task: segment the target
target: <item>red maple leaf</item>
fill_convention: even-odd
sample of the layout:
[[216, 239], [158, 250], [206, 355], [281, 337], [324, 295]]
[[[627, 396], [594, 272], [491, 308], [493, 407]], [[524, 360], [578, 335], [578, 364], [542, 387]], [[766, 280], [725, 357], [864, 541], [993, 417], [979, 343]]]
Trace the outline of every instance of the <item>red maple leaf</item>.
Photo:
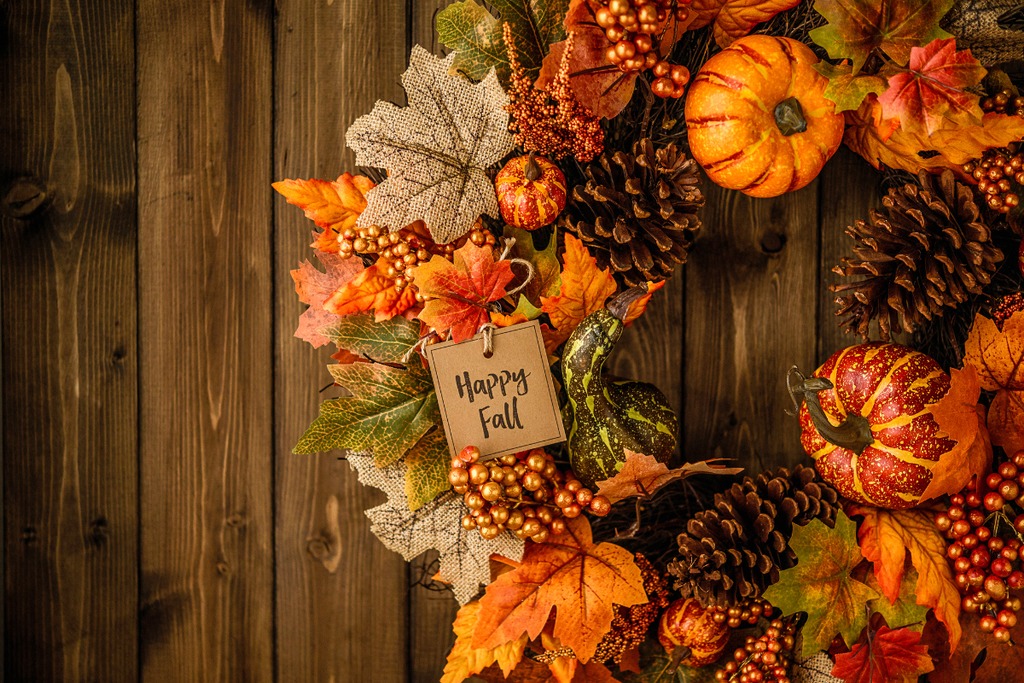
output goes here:
[[310, 306], [300, 317], [295, 336], [318, 348], [328, 343], [329, 339], [320, 333], [322, 329], [336, 320], [338, 316], [326, 310], [324, 306], [327, 300], [338, 290], [364, 269], [360, 260], [356, 258], [343, 258], [336, 254], [316, 251], [316, 258], [326, 267], [326, 272], [321, 271], [308, 261], [303, 261], [298, 269], [290, 271], [300, 300]]
[[879, 98], [886, 119], [897, 117], [906, 131], [923, 131], [929, 135], [935, 131], [953, 125], [977, 123], [983, 114], [979, 104], [979, 96], [966, 89], [979, 83], [987, 72], [971, 54], [970, 50], [957, 51], [955, 39], [935, 39], [923, 48], [912, 48], [908, 70], [900, 71], [889, 78], [889, 87]]
[[893, 630], [883, 623], [877, 630], [865, 629], [865, 636], [847, 652], [836, 655], [836, 662], [831, 674], [847, 683], [916, 683], [920, 674], [932, 671], [934, 666], [926, 646], [921, 642], [921, 633], [905, 628]]
[[451, 338], [457, 342], [469, 339], [477, 333], [481, 325], [489, 322], [489, 304], [506, 296], [505, 287], [514, 277], [509, 260], [494, 262], [493, 248], [487, 246], [479, 247], [468, 241], [465, 245], [454, 252], [454, 263], [435, 255], [430, 261], [415, 268], [413, 279], [418, 290], [428, 300], [418, 318], [443, 335], [450, 332]]

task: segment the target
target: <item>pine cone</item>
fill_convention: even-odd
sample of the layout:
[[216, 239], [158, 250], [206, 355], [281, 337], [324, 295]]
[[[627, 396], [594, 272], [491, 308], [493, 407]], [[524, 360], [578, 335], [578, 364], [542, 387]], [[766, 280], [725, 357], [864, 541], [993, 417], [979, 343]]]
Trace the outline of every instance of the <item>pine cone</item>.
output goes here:
[[838, 494], [832, 487], [821, 480], [813, 468], [798, 465], [791, 472], [785, 468], [747, 478], [714, 497], [714, 508], [700, 512], [687, 523], [687, 531], [678, 536], [680, 558], [668, 566], [668, 571], [676, 577], [676, 587], [684, 597], [695, 597], [705, 606], [727, 607], [760, 596], [763, 590], [778, 580], [780, 570], [795, 566], [796, 556], [789, 544], [794, 525], [804, 525], [817, 518], [831, 527], [835, 522]]
[[587, 182], [573, 189], [569, 203], [560, 221], [590, 248], [602, 268], [610, 266], [628, 286], [666, 279], [677, 264], [684, 263], [689, 249], [701, 227], [697, 212], [705, 200], [700, 190], [696, 163], [674, 144], [657, 147], [647, 138], [635, 142], [631, 153], [624, 151], [606, 151], [583, 169]]
[[984, 223], [970, 188], [956, 181], [951, 171], [946, 170], [937, 178], [922, 171], [917, 182], [890, 189], [883, 201], [883, 210], [871, 210], [869, 222], [858, 221], [845, 232], [855, 240], [854, 259], [845, 259], [832, 270], [843, 277], [865, 276], [857, 281], [832, 286], [839, 309], [836, 316], [845, 316], [843, 327], [867, 339], [870, 321], [878, 319], [882, 339], [888, 340], [893, 332], [912, 332], [925, 322], [942, 316], [946, 309], [964, 302], [970, 294], [979, 294], [988, 282], [1004, 254], [991, 243], [991, 231]]

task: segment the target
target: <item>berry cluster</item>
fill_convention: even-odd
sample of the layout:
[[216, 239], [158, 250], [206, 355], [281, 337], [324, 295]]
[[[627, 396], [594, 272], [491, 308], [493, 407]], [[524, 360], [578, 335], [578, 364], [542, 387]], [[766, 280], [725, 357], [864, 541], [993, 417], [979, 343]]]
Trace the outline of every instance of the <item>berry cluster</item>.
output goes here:
[[689, 16], [689, 9], [680, 5], [689, 4], [689, 0], [601, 0], [601, 6], [595, 14], [596, 21], [612, 44], [607, 50], [606, 59], [625, 73], [633, 73], [651, 69], [655, 77], [651, 87], [655, 94], [663, 98], [677, 98], [681, 97], [690, 78], [690, 71], [684, 66], [671, 64], [659, 56], [660, 38], [670, 30], [669, 21], [683, 21]]
[[725, 623], [732, 629], [740, 628], [743, 624], [754, 625], [762, 618], [771, 618], [775, 609], [765, 600], [758, 598], [752, 598], [730, 607], [716, 606], [708, 608], [713, 611], [714, 623]]
[[1013, 314], [1024, 310], [1024, 292], [1017, 292], [1004, 296], [993, 309], [991, 316], [1000, 331], [1004, 324]]
[[1013, 92], [1007, 88], [994, 95], [981, 99], [980, 104], [983, 111], [987, 113], [992, 112], [1003, 114], [1016, 115], [1024, 117], [1024, 96], [1015, 96]]
[[[436, 254], [452, 261], [452, 254], [468, 240], [479, 246], [497, 244], [494, 235], [478, 226], [464, 237], [449, 244], [441, 245], [435, 244], [422, 224], [414, 224], [395, 233], [376, 225], [346, 228], [339, 236], [339, 253], [343, 258], [355, 255], [376, 255], [379, 274], [394, 281], [395, 289], [400, 292], [410, 285], [410, 271], [418, 264], [429, 260]], [[417, 299], [422, 301], [422, 297], [417, 294]]]
[[461, 523], [465, 530], [477, 529], [483, 538], [492, 539], [508, 528], [519, 538], [542, 542], [552, 535], [560, 535], [566, 531], [566, 520], [578, 517], [585, 509], [598, 516], [607, 515], [611, 508], [609, 500], [588, 490], [570, 471], [560, 471], [549, 454], [540, 449], [514, 455], [505, 455], [486, 462], [480, 461], [480, 450], [474, 446], [466, 446], [452, 462], [448, 478], [456, 493], [464, 496], [464, 501], [470, 512], [463, 516]]
[[1020, 186], [1024, 184], [1024, 149], [1013, 152], [1008, 148], [998, 148], [986, 151], [980, 159], [970, 161], [963, 165], [963, 171], [974, 178], [978, 182], [977, 189], [987, 206], [994, 211], [1007, 213], [1020, 204]]
[[732, 659], [714, 673], [717, 681], [733, 683], [790, 683], [789, 671], [792, 664], [797, 624], [792, 620], [777, 619], [770, 622], [769, 626], [761, 637], [747, 636], [744, 647], [735, 649]]
[[936, 527], [951, 540], [946, 553], [953, 566], [956, 583], [963, 597], [961, 607], [964, 612], [981, 614], [979, 624], [984, 632], [992, 633], [997, 642], [1010, 642], [1011, 630], [1017, 623], [1017, 613], [1021, 608], [1021, 597], [1010, 593], [1024, 590], [1024, 566], [1020, 560], [1024, 549], [1024, 451], [1021, 451], [979, 482], [975, 482], [961, 493], [952, 496], [949, 510], [935, 516]]

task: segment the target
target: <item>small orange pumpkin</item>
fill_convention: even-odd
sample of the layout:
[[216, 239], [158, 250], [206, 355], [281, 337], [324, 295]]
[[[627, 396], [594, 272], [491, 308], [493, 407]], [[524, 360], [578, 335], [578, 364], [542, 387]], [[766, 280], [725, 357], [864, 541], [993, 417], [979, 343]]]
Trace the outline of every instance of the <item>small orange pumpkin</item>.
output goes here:
[[510, 225], [528, 230], [535, 230], [554, 221], [566, 205], [566, 179], [561, 170], [549, 159], [531, 154], [512, 158], [499, 172], [495, 180], [495, 187], [503, 220]]
[[705, 608], [694, 598], [676, 599], [661, 616], [658, 629], [658, 639], [665, 650], [671, 655], [677, 647], [688, 647], [691, 653], [680, 663], [693, 667], [705, 666], [718, 660], [724, 652], [730, 638], [730, 628], [724, 623], [716, 623], [713, 611]]
[[716, 184], [757, 197], [772, 197], [804, 187], [817, 176], [824, 164], [837, 150], [843, 138], [844, 118], [835, 112], [835, 104], [823, 95], [827, 82], [812, 66], [819, 60], [806, 45], [788, 38], [752, 34], [736, 40], [727, 48], [707, 61], [695, 77], [685, 104], [685, 116], [692, 155]]

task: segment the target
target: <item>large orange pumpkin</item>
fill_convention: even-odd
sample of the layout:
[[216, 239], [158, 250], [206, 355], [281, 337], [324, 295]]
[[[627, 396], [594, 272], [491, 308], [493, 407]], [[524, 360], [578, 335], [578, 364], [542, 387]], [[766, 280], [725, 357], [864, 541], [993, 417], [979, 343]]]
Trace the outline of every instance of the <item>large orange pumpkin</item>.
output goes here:
[[837, 150], [843, 137], [844, 117], [834, 111], [834, 103], [823, 96], [827, 81], [812, 66], [819, 60], [808, 47], [790, 38], [759, 35], [742, 37], [707, 61], [695, 77], [685, 104], [685, 116], [692, 155], [716, 184], [757, 197], [772, 197], [804, 187], [819, 173], [824, 164]]
[[936, 361], [924, 354], [898, 344], [871, 342], [848, 347], [835, 353], [808, 379], [790, 390], [804, 399], [800, 414], [802, 446], [815, 461], [818, 472], [844, 496], [858, 502], [890, 509], [909, 508], [919, 502], [932, 478], [931, 470], [939, 459], [958, 445], [941, 432], [931, 409], [949, 392], [951, 379]]

